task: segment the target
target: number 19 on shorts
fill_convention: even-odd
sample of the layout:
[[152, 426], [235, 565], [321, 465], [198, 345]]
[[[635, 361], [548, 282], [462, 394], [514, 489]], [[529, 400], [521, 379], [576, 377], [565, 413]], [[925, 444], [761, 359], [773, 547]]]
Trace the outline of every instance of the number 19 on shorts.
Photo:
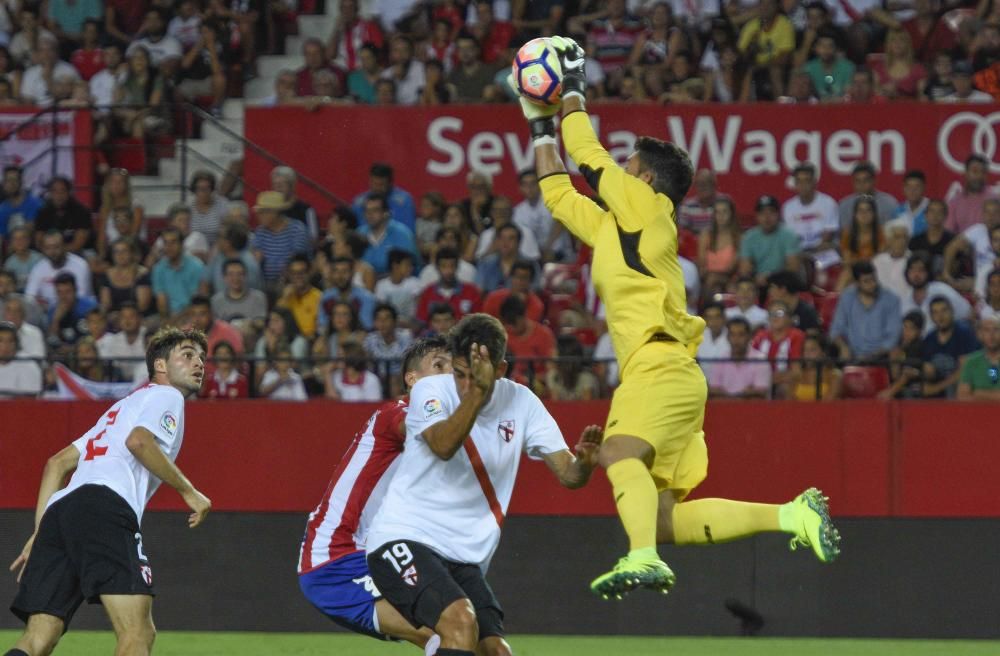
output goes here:
[[412, 587], [416, 587], [418, 580], [418, 575], [416, 566], [413, 562], [414, 558], [413, 554], [409, 546], [405, 543], [400, 542], [391, 545], [385, 548], [381, 553], [381, 558], [390, 563], [406, 584]]

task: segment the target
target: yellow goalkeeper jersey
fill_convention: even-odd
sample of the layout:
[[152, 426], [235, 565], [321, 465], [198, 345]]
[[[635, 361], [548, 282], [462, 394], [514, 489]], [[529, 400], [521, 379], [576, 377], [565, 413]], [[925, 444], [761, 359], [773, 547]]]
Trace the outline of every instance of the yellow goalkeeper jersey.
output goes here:
[[688, 314], [683, 274], [678, 258], [678, 235], [673, 202], [620, 167], [598, 141], [586, 112], [578, 111], [565, 116], [561, 127], [564, 146], [592, 187], [609, 208], [606, 212], [590, 199], [576, 191], [567, 174], [547, 175], [539, 181], [546, 205], [554, 217], [579, 239], [593, 248], [592, 276], [595, 287], [605, 305], [608, 328], [617, 360], [623, 369], [637, 350], [656, 334], [665, 334], [688, 347], [692, 354], [701, 340], [705, 325], [701, 318]]

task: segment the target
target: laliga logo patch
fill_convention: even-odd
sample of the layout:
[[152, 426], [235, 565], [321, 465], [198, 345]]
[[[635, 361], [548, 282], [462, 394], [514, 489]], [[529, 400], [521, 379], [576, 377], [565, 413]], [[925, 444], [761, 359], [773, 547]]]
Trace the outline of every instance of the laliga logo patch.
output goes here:
[[141, 575], [144, 581], [147, 586], [152, 586], [152, 574], [151, 567], [147, 565], [140, 565], [140, 571]]
[[418, 579], [417, 569], [416, 571], [415, 565], [410, 565], [401, 575], [405, 583], [410, 586], [416, 586]]
[[514, 420], [502, 420], [498, 426], [498, 434], [505, 442], [509, 443], [514, 436], [515, 428], [515, 424]]
[[169, 434], [173, 435], [177, 428], [177, 420], [173, 413], [167, 411], [162, 416], [160, 422], [161, 428]]
[[424, 403], [423, 409], [425, 418], [429, 418], [441, 414], [443, 411], [442, 405], [440, 400], [431, 398]]

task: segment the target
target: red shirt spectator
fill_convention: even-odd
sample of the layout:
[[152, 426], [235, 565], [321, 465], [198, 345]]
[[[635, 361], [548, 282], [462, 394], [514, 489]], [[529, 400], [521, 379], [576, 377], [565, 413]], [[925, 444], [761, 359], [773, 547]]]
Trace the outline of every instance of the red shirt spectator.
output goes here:
[[500, 308], [504, 301], [512, 294], [519, 296], [526, 304], [526, 317], [533, 321], [542, 321], [545, 309], [543, 301], [531, 290], [535, 272], [530, 263], [517, 260], [511, 268], [509, 280], [509, 288], [497, 289], [486, 296], [483, 303], [483, 312], [500, 319]]
[[446, 0], [437, 4], [432, 12], [432, 21], [442, 20], [447, 21], [451, 26], [451, 37], [453, 41], [461, 30], [464, 24], [464, 20], [461, 11], [453, 0]]
[[105, 8], [105, 30], [114, 38], [128, 42], [134, 38], [141, 28], [147, 11], [151, 4], [148, 0], [106, 0], [104, 4]]
[[790, 362], [801, 358], [805, 337], [805, 333], [792, 325], [792, 314], [786, 303], [779, 301], [773, 301], [768, 305], [769, 317], [769, 326], [756, 334], [751, 344], [752, 348], [766, 355], [774, 370], [773, 383], [780, 385], [790, 383]]
[[384, 47], [384, 37], [379, 24], [375, 21], [363, 19], [358, 14], [357, 0], [342, 0], [340, 4], [340, 16], [332, 34], [329, 49], [335, 63], [349, 71], [357, 70], [360, 65], [359, 53], [363, 44], [370, 43], [380, 50]]
[[[553, 358], [556, 353], [556, 339], [548, 327], [527, 318], [525, 302], [518, 296], [511, 295], [501, 304], [500, 317], [506, 328], [508, 337], [507, 353], [517, 360], [524, 358]], [[537, 391], [544, 382], [546, 368], [549, 363], [541, 360], [532, 362], [516, 361], [513, 368], [512, 377], [515, 381], [524, 384], [533, 383], [533, 388]], [[529, 372], [534, 374], [529, 378]]]
[[83, 80], [88, 81], [99, 72], [105, 68], [103, 56], [103, 52], [100, 48], [90, 49], [85, 49], [81, 48], [74, 51], [71, 55], [70, 62], [76, 69]]
[[458, 256], [456, 250], [449, 248], [441, 248], [436, 257], [436, 267], [440, 275], [440, 280], [436, 283], [429, 286], [422, 292], [419, 298], [416, 315], [417, 319], [423, 323], [428, 323], [430, 307], [438, 303], [446, 303], [454, 309], [456, 319], [460, 319], [466, 314], [478, 312], [480, 308], [482, 295], [478, 287], [474, 285], [460, 282], [457, 278]]
[[313, 75], [321, 70], [327, 70], [333, 73], [340, 83], [340, 90], [346, 89], [346, 77], [343, 70], [330, 64], [326, 59], [323, 44], [319, 39], [312, 38], [303, 43], [303, 54], [305, 61], [305, 66], [296, 72], [296, 95], [300, 97], [307, 97], [316, 95], [313, 83]]
[[599, 63], [606, 74], [625, 66], [639, 35], [646, 30], [642, 22], [627, 14], [625, 1], [611, 0], [608, 7], [608, 18], [594, 22], [588, 34], [588, 42], [594, 46], [594, 59]]
[[478, 1], [476, 5], [477, 13], [477, 21], [472, 30], [480, 44], [482, 61], [491, 64], [495, 62], [511, 44], [515, 34], [514, 26], [508, 22], [494, 20], [491, 2]]
[[230, 369], [224, 373], [221, 368], [217, 368], [211, 376], [207, 377], [199, 396], [210, 399], [224, 399], [249, 398], [248, 379], [236, 369]]

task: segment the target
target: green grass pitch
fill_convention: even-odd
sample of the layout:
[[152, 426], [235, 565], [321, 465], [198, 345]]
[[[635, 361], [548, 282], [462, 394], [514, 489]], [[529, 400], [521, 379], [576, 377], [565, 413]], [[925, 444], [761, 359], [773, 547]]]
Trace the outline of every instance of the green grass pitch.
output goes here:
[[[994, 656], [1000, 653], [1000, 641], [884, 640], [755, 638], [667, 638], [596, 636], [516, 636], [508, 638], [516, 656], [699, 656], [936, 656]], [[158, 636], [154, 652], [158, 656], [275, 656], [342, 656], [419, 655], [419, 651], [410, 646], [380, 643], [364, 637], [342, 634], [321, 634], [175, 632], [165, 631]], [[67, 633], [55, 653], [77, 656], [105, 656], [113, 652], [115, 642], [111, 632], [81, 632]], [[13, 631], [0, 631], [0, 650], [7, 649], [20, 633]]]

